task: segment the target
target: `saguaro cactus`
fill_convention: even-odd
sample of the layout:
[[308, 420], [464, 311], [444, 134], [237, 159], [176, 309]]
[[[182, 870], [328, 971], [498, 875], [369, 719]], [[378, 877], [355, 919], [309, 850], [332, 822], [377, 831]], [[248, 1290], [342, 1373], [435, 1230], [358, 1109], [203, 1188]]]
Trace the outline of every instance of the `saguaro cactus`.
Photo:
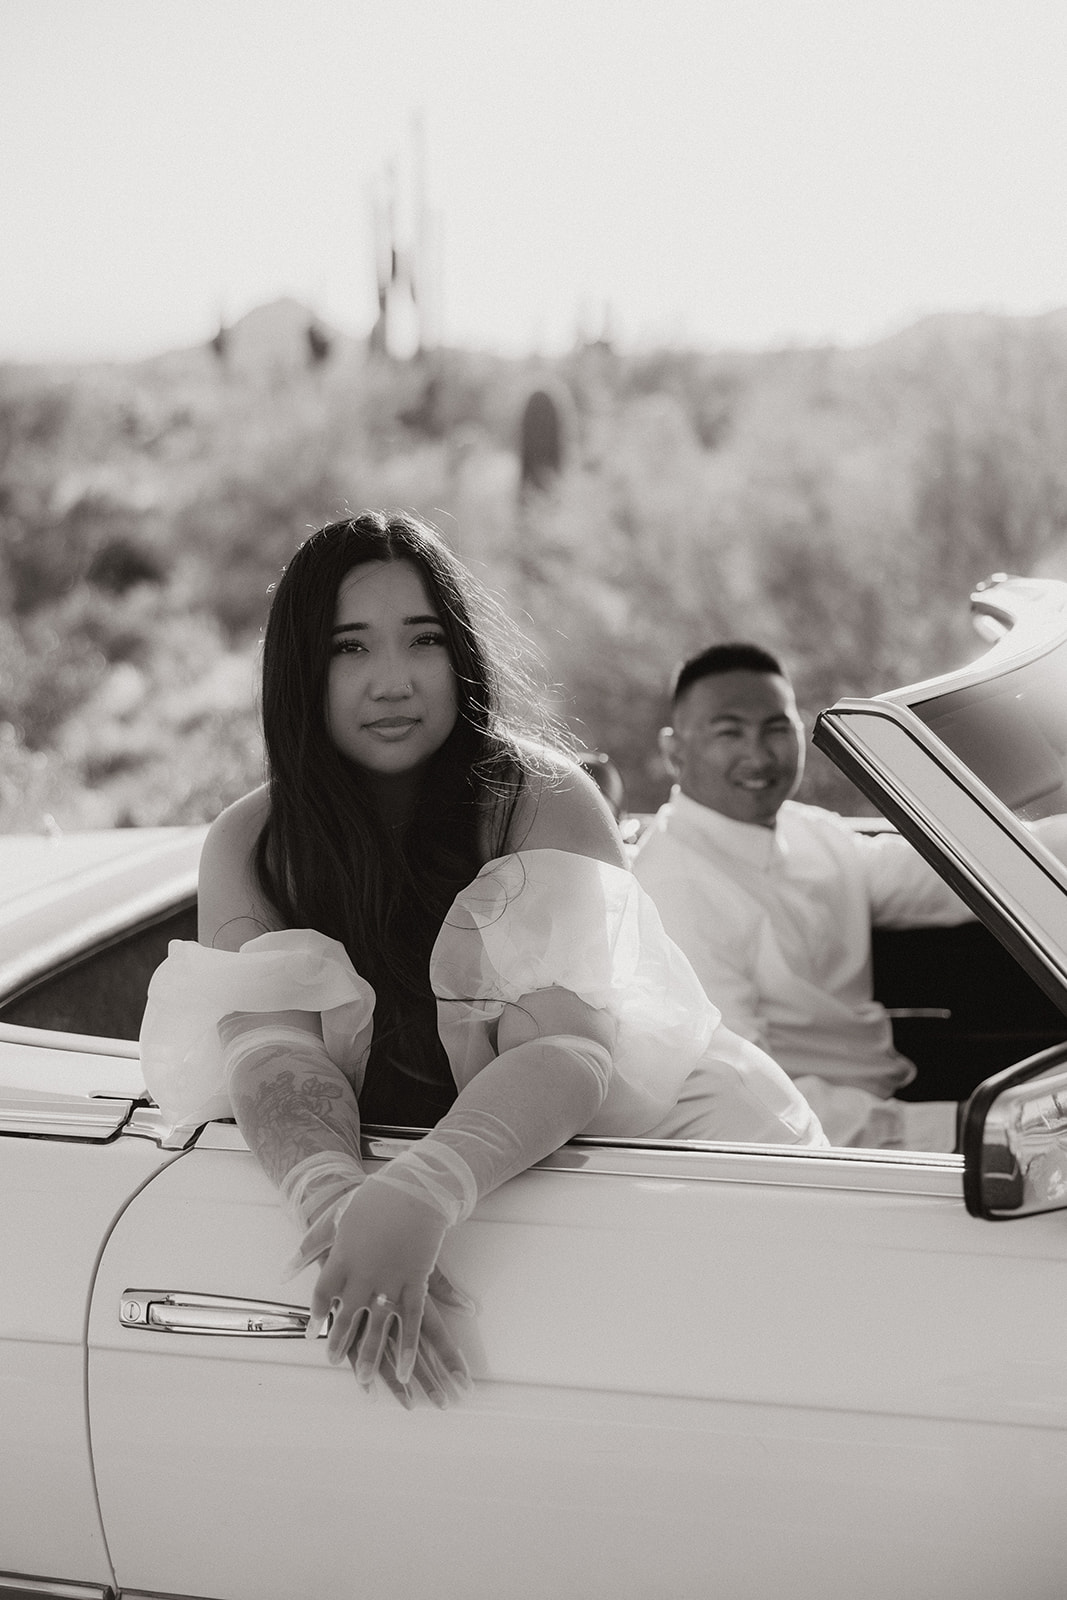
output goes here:
[[330, 356], [332, 344], [329, 334], [315, 319], [308, 324], [306, 331], [308, 345], [309, 361], [313, 366], [322, 363]]
[[530, 395], [523, 412], [520, 433], [520, 496], [550, 489], [563, 468], [564, 460], [563, 422], [560, 408], [555, 399], [544, 389], [537, 389]]

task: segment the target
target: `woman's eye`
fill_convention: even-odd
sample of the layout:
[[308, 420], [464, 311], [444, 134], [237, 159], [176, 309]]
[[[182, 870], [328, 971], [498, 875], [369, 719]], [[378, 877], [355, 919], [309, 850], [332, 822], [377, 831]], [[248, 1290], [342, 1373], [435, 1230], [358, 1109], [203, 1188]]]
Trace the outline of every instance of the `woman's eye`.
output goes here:
[[331, 653], [335, 655], [345, 653], [365, 652], [366, 647], [359, 639], [350, 637], [334, 640]]
[[418, 636], [412, 641], [414, 646], [446, 646], [446, 640], [443, 633], [426, 633]]

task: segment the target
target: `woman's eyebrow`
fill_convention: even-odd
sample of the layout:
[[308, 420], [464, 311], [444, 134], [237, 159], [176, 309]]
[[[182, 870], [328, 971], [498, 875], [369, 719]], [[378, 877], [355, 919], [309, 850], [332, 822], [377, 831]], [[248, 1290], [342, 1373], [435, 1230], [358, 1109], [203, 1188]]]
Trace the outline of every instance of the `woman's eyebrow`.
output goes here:
[[[428, 623], [440, 625], [440, 618], [435, 614], [407, 616], [401, 619], [403, 626], [423, 625]], [[331, 631], [334, 634], [347, 631], [366, 630], [374, 625], [367, 622], [354, 621], [334, 625]]]

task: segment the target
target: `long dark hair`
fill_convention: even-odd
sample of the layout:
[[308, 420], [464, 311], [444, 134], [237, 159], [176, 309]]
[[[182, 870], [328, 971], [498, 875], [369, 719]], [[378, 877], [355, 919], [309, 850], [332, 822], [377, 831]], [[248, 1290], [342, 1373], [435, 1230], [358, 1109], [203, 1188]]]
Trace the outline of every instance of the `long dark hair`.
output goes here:
[[[438, 1120], [456, 1092], [437, 1032], [435, 1004], [427, 982], [430, 950], [454, 896], [479, 872], [487, 827], [491, 856], [501, 852], [529, 763], [504, 712], [509, 692], [522, 682], [491, 640], [500, 630], [493, 604], [431, 526], [408, 514], [374, 511], [329, 524], [302, 543], [278, 582], [270, 608], [263, 653], [262, 711], [269, 772], [270, 815], [257, 844], [256, 868], [261, 888], [291, 927], [312, 927], [340, 941], [376, 993], [374, 1043], [361, 1097], [364, 1116], [373, 1121], [418, 1123]], [[456, 682], [458, 714], [454, 729], [426, 767], [413, 813], [402, 827], [390, 827], [375, 803], [358, 768], [339, 751], [327, 729], [326, 696], [337, 595], [344, 577], [364, 563], [406, 561], [417, 570], [440, 618]]]

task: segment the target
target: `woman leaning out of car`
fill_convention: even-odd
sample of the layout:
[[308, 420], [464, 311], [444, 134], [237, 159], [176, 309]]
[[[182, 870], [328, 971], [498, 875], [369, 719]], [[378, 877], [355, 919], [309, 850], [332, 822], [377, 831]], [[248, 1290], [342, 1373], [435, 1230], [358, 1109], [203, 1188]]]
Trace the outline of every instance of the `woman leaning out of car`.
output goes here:
[[[322, 528], [299, 547], [275, 588], [265, 637], [261, 694], [269, 781], [222, 812], [207, 836], [200, 873], [198, 943], [176, 941], [152, 981], [141, 1040], [145, 1082], [173, 1125], [232, 1115], [304, 1234], [295, 1270], [320, 1261], [309, 1335], [331, 1317], [326, 1350], [368, 1391], [380, 1378], [402, 1403], [448, 1403], [469, 1388], [468, 1368], [439, 1307], [470, 1305], [436, 1265], [446, 1232], [470, 1214], [478, 1200], [578, 1134], [733, 1139], [805, 1145], [825, 1142], [816, 1119], [783, 1072], [755, 1047], [727, 1032], [628, 869], [614, 819], [593, 781], [515, 714], [525, 677], [508, 659], [506, 621], [431, 526], [409, 515], [370, 512]], [[360, 1121], [430, 1131], [369, 1176], [360, 1162]]]

